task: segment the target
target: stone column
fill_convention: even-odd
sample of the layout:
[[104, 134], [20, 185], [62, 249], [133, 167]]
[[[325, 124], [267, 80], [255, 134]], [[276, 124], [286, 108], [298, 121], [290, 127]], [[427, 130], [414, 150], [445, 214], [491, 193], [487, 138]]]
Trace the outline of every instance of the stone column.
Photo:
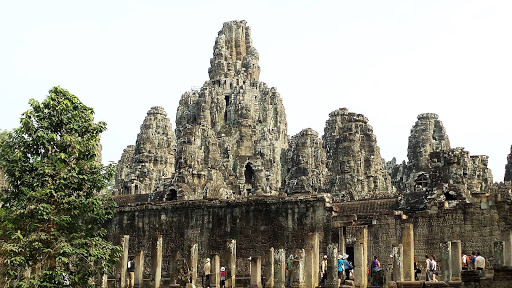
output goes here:
[[210, 283], [211, 287], [216, 287], [216, 288], [220, 287], [220, 257], [218, 254], [214, 254], [213, 256], [212, 254], [211, 268]]
[[292, 287], [295, 288], [306, 288], [305, 281], [305, 263], [306, 253], [304, 249], [301, 249], [296, 251], [295, 256], [296, 254], [296, 257], [293, 262], [293, 280]]
[[261, 257], [257, 256], [255, 257], [251, 257], [250, 264], [251, 272], [250, 287], [253, 288], [262, 288], [261, 277]]
[[305, 283], [306, 287], [317, 287], [313, 284], [315, 281], [314, 277], [319, 275], [315, 274], [314, 275], [313, 268], [314, 256], [312, 248], [306, 248], [305, 251], [304, 271]]
[[142, 287], [143, 283], [143, 278], [144, 258], [144, 254], [143, 250], [140, 250], [138, 254], [136, 255], [135, 260], [135, 282], [138, 287]]
[[101, 288], [108, 288], [108, 277], [105, 273], [103, 276], [102, 274], [101, 281]]
[[265, 284], [263, 285], [267, 288], [273, 288], [274, 286], [274, 248], [271, 248], [265, 252], [264, 265], [264, 269], [263, 273], [266, 280]]
[[151, 271], [152, 285], [150, 285], [154, 288], [159, 288], [161, 284], [162, 259], [162, 248], [163, 240], [162, 235], [157, 235], [153, 241], [152, 246], [152, 254], [151, 252], [152, 264]]
[[354, 284], [356, 288], [368, 288], [367, 264], [368, 258], [367, 254], [368, 230], [366, 226], [361, 226], [357, 228], [356, 235], [356, 241], [354, 247], [354, 278]]
[[403, 258], [403, 281], [414, 281], [414, 240], [413, 223], [404, 223], [401, 228], [402, 236]]
[[229, 288], [233, 288], [235, 287], [236, 265], [236, 240], [232, 239], [228, 240], [225, 259], [226, 259], [226, 287]]
[[[451, 277], [451, 262], [452, 264], [451, 255], [452, 255], [451, 248], [451, 242], [447, 242], [445, 243], [440, 243], [441, 261], [440, 262], [437, 258], [436, 260], [438, 264], [438, 269], [441, 273], [442, 279], [442, 280], [446, 282], [450, 281]], [[436, 279], [441, 277], [438, 276]], [[440, 263], [442, 265], [439, 265], [439, 261]]]
[[461, 281], [462, 261], [462, 254], [461, 241], [459, 240], [453, 240], [455, 241], [451, 241], [451, 281]]
[[275, 268], [274, 273], [274, 287], [279, 288], [284, 288], [285, 286], [285, 271], [286, 251], [283, 249], [278, 249], [276, 252], [275, 250], [274, 259]]
[[178, 254], [180, 254], [176, 251], [173, 251], [171, 254], [171, 258], [169, 262], [170, 264], [170, 272], [169, 270], [170, 278], [170, 283], [173, 284], [177, 284], [178, 275], [177, 268], [177, 262]]
[[393, 269], [392, 271], [393, 281], [404, 281], [404, 264], [403, 257], [404, 251], [403, 246], [404, 245], [400, 244], [398, 246], [394, 246], [392, 249], [393, 261]]
[[344, 255], [346, 252], [346, 227], [343, 227], [339, 228], [339, 245], [338, 250], [339, 254]]
[[195, 285], [197, 281], [197, 276], [198, 256], [198, 244], [194, 244], [190, 246], [188, 264], [189, 262], [189, 268], [191, 272], [191, 285]]
[[[307, 244], [307, 248], [310, 248], [312, 251], [311, 265], [312, 265], [311, 277], [312, 281], [313, 281], [311, 286], [308, 285], [308, 287], [316, 287], [319, 285], [320, 265], [320, 248], [319, 233], [315, 232], [316, 233], [309, 233], [308, 236]], [[309, 281], [308, 277], [306, 277], [306, 281]], [[308, 263], [305, 267], [309, 267]]]
[[333, 244], [329, 244], [327, 247], [327, 264], [327, 272], [326, 287], [329, 288], [337, 288], [338, 286], [337, 265], [337, 259], [338, 253], [337, 246], [339, 246], [335, 243]]
[[512, 267], [512, 230], [508, 230], [506, 231], [502, 231], [502, 239], [504, 242], [504, 266]]
[[504, 264], [505, 253], [504, 252], [505, 248], [505, 244], [504, 241], [498, 241], [494, 242], [494, 268], [503, 268]]
[[127, 284], [127, 277], [126, 279], [127, 273], [128, 252], [129, 244], [129, 235], [123, 235], [120, 240], [120, 245], [122, 248], [123, 252], [121, 256], [120, 260], [117, 265], [116, 270], [121, 275], [116, 275], [116, 279], [120, 279], [121, 283], [120, 284], [121, 288], [125, 288]]

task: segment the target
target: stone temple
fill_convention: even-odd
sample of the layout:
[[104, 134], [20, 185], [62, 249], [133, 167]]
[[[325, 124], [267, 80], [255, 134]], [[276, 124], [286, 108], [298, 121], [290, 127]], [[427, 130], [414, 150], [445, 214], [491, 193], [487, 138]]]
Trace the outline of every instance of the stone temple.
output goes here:
[[[414, 284], [413, 258], [423, 267], [425, 254], [436, 255], [439, 268], [439, 278], [448, 287], [467, 287], [467, 281], [479, 282], [484, 287], [512, 287], [512, 210], [511, 206], [512, 152], [508, 159], [504, 182], [495, 183], [487, 166], [487, 156], [475, 156], [461, 148], [452, 148], [445, 128], [437, 115], [432, 113], [420, 114], [412, 125], [407, 152], [408, 160], [397, 164], [395, 158], [388, 162], [383, 159], [369, 118], [342, 107], [330, 113], [321, 138], [316, 130], [305, 129], [296, 135], [288, 136], [285, 110], [279, 92], [260, 80], [259, 54], [252, 43], [251, 31], [244, 21], [225, 22], [215, 41], [208, 79], [199, 90], [184, 92], [177, 108], [175, 130], [163, 107], [150, 107], [135, 144], [125, 149], [119, 162], [114, 192], [119, 211], [107, 225], [109, 239], [124, 246], [124, 253], [115, 271], [103, 278], [105, 287], [126, 286], [126, 260], [134, 256], [136, 264], [135, 280], [138, 287], [205, 287], [203, 267], [206, 257], [211, 259], [211, 287], [219, 287], [221, 265], [226, 268], [226, 287], [285, 287], [285, 261], [293, 255], [291, 287], [316, 287], [319, 283], [320, 260], [326, 254], [328, 258], [327, 287], [338, 287], [335, 267], [338, 254], [346, 254], [354, 266], [354, 278], [346, 283], [358, 287], [369, 287], [367, 269], [374, 255], [379, 256], [388, 287], [429, 287], [433, 282]], [[460, 254], [478, 250], [487, 260], [485, 274], [473, 275], [475, 271], [461, 271]]]

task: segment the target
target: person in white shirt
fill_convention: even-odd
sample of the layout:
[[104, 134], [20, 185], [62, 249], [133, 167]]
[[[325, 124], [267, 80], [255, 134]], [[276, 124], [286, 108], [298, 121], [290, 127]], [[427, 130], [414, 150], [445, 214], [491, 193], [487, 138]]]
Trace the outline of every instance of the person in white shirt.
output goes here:
[[210, 282], [211, 266], [210, 259], [208, 258], [206, 258], [206, 261], [204, 265], [203, 269], [205, 276], [205, 287], [209, 288], [210, 286]]
[[476, 269], [479, 273], [481, 277], [485, 275], [484, 273], [485, 265], [485, 258], [482, 256], [481, 256], [479, 251], [477, 251], [477, 256], [475, 259], [475, 265]]

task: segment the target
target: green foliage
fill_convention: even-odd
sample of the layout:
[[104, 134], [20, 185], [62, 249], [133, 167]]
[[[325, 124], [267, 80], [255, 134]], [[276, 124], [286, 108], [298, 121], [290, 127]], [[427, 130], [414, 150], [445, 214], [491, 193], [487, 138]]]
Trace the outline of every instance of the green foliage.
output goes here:
[[20, 122], [21, 126], [10, 133], [1, 133], [0, 144], [0, 169], [5, 173], [8, 185], [6, 193], [1, 196], [2, 207], [0, 211], [0, 255], [7, 282], [5, 287], [61, 287], [63, 283], [62, 273], [69, 274], [71, 281], [71, 287], [92, 287], [89, 280], [110, 269], [119, 258], [121, 249], [104, 239], [106, 231], [102, 226], [105, 221], [113, 216], [115, 205], [106, 189], [115, 172], [114, 165], [103, 166], [97, 159], [100, 134], [107, 129], [104, 122], [94, 123], [92, 108], [86, 106], [75, 96], [60, 87], [55, 87], [49, 91], [49, 96], [41, 103], [33, 99], [29, 101], [31, 109], [22, 114]]

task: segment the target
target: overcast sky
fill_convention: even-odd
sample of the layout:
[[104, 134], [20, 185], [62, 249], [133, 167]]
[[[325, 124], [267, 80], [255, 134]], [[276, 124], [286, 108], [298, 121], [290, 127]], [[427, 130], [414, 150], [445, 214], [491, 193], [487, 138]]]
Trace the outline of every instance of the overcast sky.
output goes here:
[[175, 128], [175, 115], [181, 95], [193, 86], [201, 86], [208, 78], [208, 69], [215, 38], [223, 23], [232, 20], [246, 20], [252, 31], [253, 44], [260, 54], [261, 80], [280, 92], [286, 110], [289, 136], [309, 127], [322, 134], [329, 112], [344, 107], [369, 118], [384, 158], [406, 160], [408, 136], [418, 114], [429, 112], [438, 114], [448, 133], [452, 147], [463, 147], [473, 155], [490, 155], [489, 166], [493, 170], [494, 181], [502, 181], [507, 157], [512, 143], [512, 134], [509, 128], [512, 88], [512, 1], [429, 0], [425, 1], [239, 1], [94, 1], [0, 1], [0, 128], [9, 130], [19, 126], [20, 115], [29, 108], [28, 102], [31, 97], [42, 102], [51, 87], [59, 85], [79, 97], [83, 103], [95, 109], [97, 121], [106, 121], [109, 129], [102, 136], [104, 162], [118, 161], [124, 148], [134, 143], [147, 111], [153, 106], [163, 106]]

